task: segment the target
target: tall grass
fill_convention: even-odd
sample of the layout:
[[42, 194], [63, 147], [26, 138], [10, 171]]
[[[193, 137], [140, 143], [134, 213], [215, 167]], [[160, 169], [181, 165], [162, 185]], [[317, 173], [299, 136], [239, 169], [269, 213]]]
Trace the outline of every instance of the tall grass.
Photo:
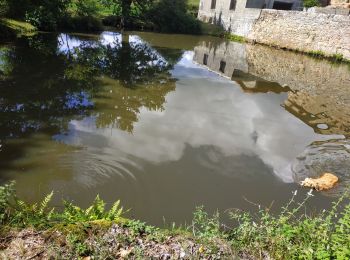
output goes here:
[[220, 236], [229, 241], [235, 251], [250, 255], [259, 258], [263, 258], [268, 256], [274, 259], [350, 259], [350, 205], [348, 201], [348, 193], [344, 194], [338, 201], [334, 202], [333, 207], [327, 211], [325, 210], [315, 215], [311, 216], [305, 213], [305, 206], [307, 201], [313, 196], [311, 190], [302, 202], [297, 202], [296, 197], [298, 192], [295, 192], [287, 205], [281, 209], [279, 214], [273, 214], [267, 209], [259, 209], [257, 214], [237, 210], [229, 212], [231, 219], [235, 221], [236, 225], [220, 232], [218, 231], [220, 226], [217, 212], [212, 218], [199, 207], [196, 211], [192, 228], [195, 235], [202, 237], [215, 237]]

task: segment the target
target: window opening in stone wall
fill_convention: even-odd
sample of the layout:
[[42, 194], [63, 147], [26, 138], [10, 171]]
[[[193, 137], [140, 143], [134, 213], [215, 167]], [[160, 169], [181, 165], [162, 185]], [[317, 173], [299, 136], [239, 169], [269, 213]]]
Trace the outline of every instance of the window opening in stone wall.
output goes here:
[[226, 62], [224, 61], [220, 61], [220, 66], [219, 71], [223, 73], [225, 73]]
[[278, 1], [274, 1], [273, 5], [273, 9], [282, 10], [292, 10], [293, 4], [294, 3], [290, 3]]
[[211, 9], [215, 9], [216, 7], [216, 0], [212, 0], [211, 3]]
[[246, 8], [260, 9], [264, 9], [266, 6], [265, 0], [247, 0], [246, 3]]
[[208, 54], [204, 54], [203, 61], [203, 65], [207, 65], [208, 59]]
[[236, 5], [237, 1], [235, 0], [231, 0], [230, 3], [229, 11], [230, 10], [235, 10], [236, 9]]

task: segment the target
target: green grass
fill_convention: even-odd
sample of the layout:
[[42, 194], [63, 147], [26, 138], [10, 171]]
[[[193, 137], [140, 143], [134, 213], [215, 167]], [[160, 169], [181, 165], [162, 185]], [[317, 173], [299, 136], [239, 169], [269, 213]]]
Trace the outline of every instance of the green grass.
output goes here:
[[306, 54], [316, 57], [326, 57], [326, 55], [323, 51], [317, 50], [313, 51], [306, 52], [308, 53]]
[[345, 60], [342, 54], [337, 53], [337, 54], [332, 55], [331, 58], [335, 60], [333, 61], [340, 62], [345, 61]]
[[226, 33], [224, 37], [225, 38], [231, 41], [240, 42], [242, 43], [247, 41], [246, 40], [243, 36], [241, 36], [229, 33]]
[[34, 26], [28, 23], [11, 19], [3, 18], [4, 19], [0, 19], [0, 26], [4, 27], [3, 28], [13, 32], [17, 34], [18, 35], [30, 35], [34, 34], [37, 30]]
[[307, 53], [306, 54], [316, 58], [325, 58], [333, 62], [338, 63], [342, 62], [349, 63], [350, 63], [350, 60], [345, 59], [343, 55], [338, 53], [337, 54], [329, 55], [328, 55], [322, 51], [319, 50], [304, 52], [297, 49], [295, 51], [303, 53]]

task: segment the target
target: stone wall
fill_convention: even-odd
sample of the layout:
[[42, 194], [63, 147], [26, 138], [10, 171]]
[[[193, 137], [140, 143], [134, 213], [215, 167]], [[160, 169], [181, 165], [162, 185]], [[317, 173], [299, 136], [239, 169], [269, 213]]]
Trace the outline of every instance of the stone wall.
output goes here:
[[201, 0], [198, 16], [198, 19], [204, 22], [216, 24], [222, 26], [225, 30], [233, 32], [235, 34], [242, 36], [247, 36], [251, 30], [253, 25], [260, 15], [261, 9], [245, 8], [247, 2], [242, 0], [237, 0], [236, 6], [234, 10], [229, 10], [230, 2], [232, 0], [217, 0], [216, 7], [215, 9], [211, 9], [211, 1]]
[[[337, 54], [342, 55], [345, 59], [350, 60], [350, 15], [337, 15], [338, 11], [326, 8], [320, 9], [314, 8], [308, 12], [292, 11], [286, 11], [267, 9], [263, 9], [245, 8], [246, 2], [237, 0], [237, 4], [235, 10], [229, 10], [230, 0], [217, 0], [217, 4], [215, 9], [211, 9], [210, 5], [211, 1], [202, 0], [199, 10], [198, 19], [202, 21], [217, 24], [233, 34], [245, 37], [250, 40], [255, 42], [282, 48], [286, 48], [306, 52], [320, 51], [327, 56], [332, 56]], [[341, 14], [347, 14], [343, 10]]]
[[329, 15], [318, 13], [314, 13], [291, 11], [267, 10], [262, 10], [259, 19], [257, 19], [247, 37], [249, 39], [260, 43], [278, 47], [291, 49], [305, 52], [320, 51], [330, 56], [337, 54], [341, 54], [345, 58], [350, 60], [350, 16], [338, 15]]

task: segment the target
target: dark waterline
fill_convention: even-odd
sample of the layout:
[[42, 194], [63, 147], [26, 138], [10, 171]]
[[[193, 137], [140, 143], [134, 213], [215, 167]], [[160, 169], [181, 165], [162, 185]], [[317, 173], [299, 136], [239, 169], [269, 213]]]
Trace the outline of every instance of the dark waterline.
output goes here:
[[98, 193], [109, 204], [120, 198], [125, 208], [131, 208], [129, 216], [158, 225], [173, 222], [182, 223], [189, 222], [196, 205], [205, 205], [208, 211], [224, 211], [231, 208], [256, 209], [252, 202], [276, 209], [290, 200], [293, 190], [299, 190], [298, 198], [303, 199], [307, 191], [296, 184], [306, 176], [315, 176], [325, 171], [334, 172], [342, 179], [337, 188], [329, 192], [318, 193], [309, 201], [310, 211], [329, 207], [330, 203], [343, 192], [350, 180], [350, 145], [347, 138], [350, 132], [350, 69], [345, 65], [337, 65], [298, 54], [269, 48], [223, 41], [219, 38], [134, 32], [123, 35], [106, 31], [102, 35], [42, 34], [0, 46], [0, 183], [16, 179], [19, 195], [29, 201], [37, 201], [53, 189], [56, 195], [53, 203], [59, 206], [62, 198], [73, 201], [79, 205], [87, 207]]

